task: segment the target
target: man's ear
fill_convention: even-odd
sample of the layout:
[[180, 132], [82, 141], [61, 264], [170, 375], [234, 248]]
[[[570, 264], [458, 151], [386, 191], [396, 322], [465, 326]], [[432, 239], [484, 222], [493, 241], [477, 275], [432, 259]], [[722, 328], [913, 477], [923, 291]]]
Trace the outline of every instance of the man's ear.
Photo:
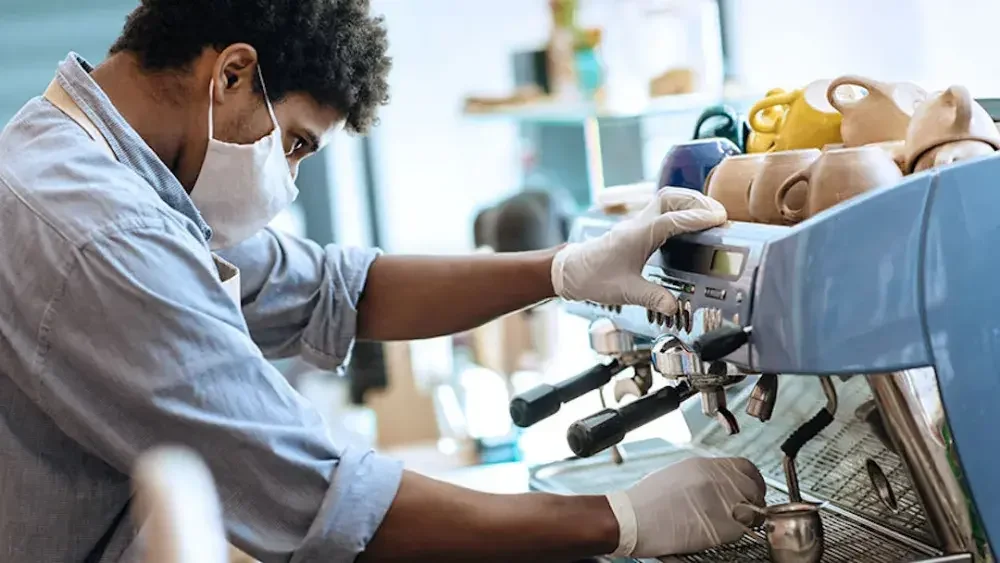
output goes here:
[[237, 43], [229, 46], [220, 53], [217, 59], [214, 70], [215, 86], [213, 94], [218, 103], [224, 103], [224, 98], [228, 95], [244, 89], [250, 90], [257, 75], [258, 60], [256, 51], [251, 45], [244, 43]]

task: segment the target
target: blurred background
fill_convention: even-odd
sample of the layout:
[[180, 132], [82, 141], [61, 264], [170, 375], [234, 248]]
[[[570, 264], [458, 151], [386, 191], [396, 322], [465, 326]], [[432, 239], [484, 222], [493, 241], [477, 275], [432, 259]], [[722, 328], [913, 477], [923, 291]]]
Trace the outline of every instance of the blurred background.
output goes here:
[[[1000, 97], [1000, 65], [994, 52], [1000, 4], [994, 0], [588, 0], [552, 3], [546, 0], [372, 0], [373, 12], [385, 14], [393, 60], [391, 103], [381, 111], [381, 124], [366, 138], [339, 136], [327, 150], [301, 166], [299, 201], [275, 225], [325, 243], [378, 246], [392, 253], [444, 254], [528, 249], [556, 244], [564, 238], [567, 218], [589, 206], [602, 187], [655, 179], [660, 159], [672, 144], [691, 139], [698, 116], [706, 107], [723, 102], [743, 111], [772, 88], [794, 89], [821, 78], [855, 73], [885, 81], [914, 81], [930, 91], [962, 83], [978, 98]], [[583, 322], [561, 314], [554, 303], [506, 318], [471, 333], [429, 341], [380, 345], [360, 342], [345, 374], [319, 372], [295, 360], [278, 365], [321, 409], [337, 442], [366, 444], [401, 455], [414, 468], [433, 473], [468, 464], [551, 460], [569, 455], [564, 436], [569, 422], [600, 409], [598, 396], [583, 397], [552, 418], [523, 433], [511, 428], [506, 406], [511, 393], [539, 382], [563, 379], [595, 364]], [[43, 91], [58, 63], [71, 49], [99, 64], [137, 0], [0, 0], [0, 123], [5, 123], [25, 101]], [[669, 416], [642, 429], [643, 435], [684, 435], [684, 421]]]

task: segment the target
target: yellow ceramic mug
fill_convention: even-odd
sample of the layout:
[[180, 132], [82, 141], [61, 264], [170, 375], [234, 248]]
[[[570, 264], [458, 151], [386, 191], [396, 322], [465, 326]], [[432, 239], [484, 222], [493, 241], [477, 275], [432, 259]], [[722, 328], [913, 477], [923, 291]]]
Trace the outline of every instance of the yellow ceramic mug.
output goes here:
[[[767, 133], [761, 132], [751, 129], [745, 141], [745, 153], [762, 153], [770, 151], [775, 143], [776, 136], [774, 132]], [[775, 105], [762, 110], [760, 113], [759, 121], [769, 127], [773, 127], [775, 131], [780, 130], [784, 116], [788, 108], [782, 105]], [[767, 91], [766, 98], [786, 93], [784, 89], [778, 88]]]
[[[829, 103], [826, 98], [826, 90], [830, 84], [830, 80], [821, 80], [812, 83], [801, 89], [786, 93], [769, 96], [755, 104], [750, 111], [749, 120], [750, 127], [756, 132], [776, 135], [775, 142], [770, 150], [779, 151], [814, 148], [818, 149], [830, 144], [842, 143], [840, 128], [842, 117]], [[761, 113], [776, 106], [787, 106], [788, 110], [778, 122], [769, 122]]]

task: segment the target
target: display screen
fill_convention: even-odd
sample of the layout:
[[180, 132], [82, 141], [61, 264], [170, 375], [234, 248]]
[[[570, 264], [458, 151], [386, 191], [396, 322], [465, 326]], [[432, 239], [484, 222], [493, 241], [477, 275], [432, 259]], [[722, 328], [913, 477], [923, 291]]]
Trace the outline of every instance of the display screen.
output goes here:
[[664, 264], [667, 268], [705, 275], [724, 277], [736, 277], [740, 275], [745, 262], [746, 252], [742, 251], [695, 244], [678, 240], [669, 240], [661, 249]]
[[716, 249], [711, 260], [710, 271], [713, 274], [723, 276], [738, 276], [742, 268], [744, 257], [743, 253], [728, 250]]

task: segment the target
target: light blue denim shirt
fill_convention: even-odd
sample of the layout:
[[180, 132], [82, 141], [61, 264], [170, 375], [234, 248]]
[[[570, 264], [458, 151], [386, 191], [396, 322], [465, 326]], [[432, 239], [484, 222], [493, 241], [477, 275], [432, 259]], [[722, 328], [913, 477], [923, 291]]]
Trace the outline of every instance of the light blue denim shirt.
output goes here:
[[72, 52], [58, 68], [58, 81], [106, 137], [118, 160], [113, 159], [78, 125], [41, 97], [29, 101], [0, 134], [0, 560], [5, 563], [80, 562], [91, 556], [103, 536], [110, 539], [98, 562], [134, 561], [138, 553], [137, 530], [128, 515], [131, 469], [139, 453], [159, 443], [186, 444], [204, 456], [217, 482], [231, 542], [262, 561], [351, 562], [373, 535], [396, 494], [401, 476], [401, 464], [369, 451], [338, 448], [315, 411], [265, 358], [300, 354], [320, 367], [334, 368], [346, 360], [355, 332], [356, 305], [376, 250], [319, 245], [266, 229], [223, 255], [242, 270], [242, 312], [224, 292], [207, 246], [210, 231], [175, 177], [121, 116], [89, 75], [90, 66]]

